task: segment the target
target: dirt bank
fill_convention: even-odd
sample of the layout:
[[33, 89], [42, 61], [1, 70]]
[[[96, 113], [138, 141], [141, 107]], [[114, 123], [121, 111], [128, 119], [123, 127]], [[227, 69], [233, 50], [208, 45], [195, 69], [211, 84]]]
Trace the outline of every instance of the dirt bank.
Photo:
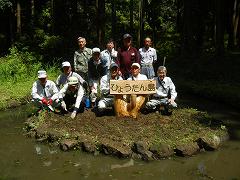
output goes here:
[[131, 157], [136, 158], [140, 158], [145, 160], [160, 159], [175, 155], [184, 156], [190, 156], [204, 150], [212, 150], [217, 149], [228, 136], [227, 130], [223, 125], [212, 118], [208, 114], [192, 109], [184, 109], [176, 109], [171, 116], [164, 116], [158, 113], [151, 113], [146, 115], [140, 114], [138, 119], [126, 118], [116, 118], [110, 110], [106, 116], [98, 117], [90, 110], [77, 115], [76, 119], [72, 120], [70, 114], [62, 115], [47, 112], [43, 112], [38, 116], [33, 116], [28, 119], [26, 123], [26, 127], [27, 135], [35, 138], [39, 141], [47, 142], [58, 146], [65, 151], [73, 149], [81, 149], [94, 154], [103, 153], [125, 158]]

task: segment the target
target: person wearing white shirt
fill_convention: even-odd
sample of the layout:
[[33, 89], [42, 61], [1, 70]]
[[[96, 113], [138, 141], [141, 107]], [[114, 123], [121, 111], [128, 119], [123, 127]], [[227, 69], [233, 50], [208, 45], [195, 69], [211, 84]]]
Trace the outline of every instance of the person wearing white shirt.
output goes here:
[[100, 81], [100, 90], [102, 97], [98, 103], [98, 109], [101, 113], [102, 112], [108, 107], [112, 107], [114, 103], [114, 96], [112, 95], [110, 95], [110, 80], [123, 80], [121, 76], [119, 76], [119, 67], [116, 63], [112, 63], [110, 66], [110, 70], [108, 74], [103, 76]]
[[154, 80], [156, 80], [156, 93], [154, 94], [152, 99], [146, 103], [146, 108], [149, 110], [153, 110], [157, 111], [158, 110], [157, 107], [159, 107], [163, 106], [164, 108], [164, 113], [165, 111], [168, 115], [168, 108], [176, 108], [177, 106], [175, 100], [177, 96], [177, 94], [174, 83], [172, 82], [171, 78], [166, 76], [167, 70], [165, 66], [159, 66], [157, 73], [158, 73], [158, 77], [155, 77]]
[[72, 76], [72, 77], [69, 78], [68, 83], [64, 85], [62, 89], [61, 89], [59, 93], [63, 98], [62, 104], [62, 108], [66, 111], [72, 111], [71, 118], [73, 119], [75, 118], [77, 113], [81, 110], [80, 108], [80, 104], [81, 104], [84, 93], [83, 87], [80, 84], [77, 77]]
[[150, 79], [154, 78], [155, 74], [153, 66], [153, 62], [154, 64], [157, 60], [157, 54], [155, 49], [151, 47], [152, 42], [150, 38], [148, 37], [144, 39], [144, 47], [140, 48], [139, 51], [141, 62], [141, 73], [147, 76], [148, 79]]
[[77, 77], [79, 82], [82, 84], [86, 83], [86, 82], [80, 75], [75, 72], [72, 71], [72, 68], [70, 62], [66, 61], [61, 63], [63, 64], [62, 65], [63, 73], [59, 75], [56, 81], [56, 84], [58, 88], [60, 88], [66, 84], [67, 84], [69, 77], [73, 77], [71, 76]]
[[[128, 102], [130, 99], [130, 104], [129, 104], [131, 111], [128, 113], [134, 118], [136, 118], [139, 110], [140, 110], [145, 101], [145, 99], [146, 95], [130, 95], [130, 98], [128, 95], [127, 100]], [[133, 63], [131, 66], [131, 74], [129, 78], [126, 80], [134, 80], [132, 81], [141, 80], [148, 80], [147, 76], [143, 74], [140, 73], [141, 69], [141, 67], [139, 63]]]
[[140, 67], [139, 63], [133, 63], [131, 66], [131, 74], [129, 78], [126, 80], [148, 80], [147, 76], [143, 74], [140, 73], [141, 69], [141, 65]]
[[33, 83], [32, 89], [32, 93], [31, 93], [34, 104], [39, 108], [40, 108], [39, 110], [43, 109], [47, 109], [53, 111], [54, 111], [53, 107], [55, 107], [59, 106], [60, 98], [58, 93], [59, 91], [56, 85], [53, 81], [47, 79], [47, 74], [45, 70], [39, 70], [38, 73], [38, 80]]
[[[109, 71], [110, 67], [110, 65], [116, 61], [117, 56], [117, 52], [114, 48], [114, 41], [111, 39], [107, 42], [106, 49], [101, 52], [100, 57], [101, 58], [104, 65], [106, 71]], [[107, 72], [106, 73], [107, 75]]]

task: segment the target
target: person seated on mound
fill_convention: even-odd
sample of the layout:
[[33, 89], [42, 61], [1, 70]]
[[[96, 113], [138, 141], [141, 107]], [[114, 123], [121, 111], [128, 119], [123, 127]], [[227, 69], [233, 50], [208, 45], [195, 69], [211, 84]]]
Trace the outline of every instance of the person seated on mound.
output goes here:
[[45, 70], [39, 70], [38, 73], [38, 80], [34, 82], [32, 87], [32, 91], [31, 96], [32, 94], [32, 100], [37, 107], [39, 108], [38, 111], [39, 112], [44, 109], [51, 110], [49, 111], [54, 111], [54, 107], [55, 108], [60, 106], [59, 91], [56, 85], [53, 81], [47, 79], [47, 74]]
[[80, 112], [82, 112], [84, 109], [81, 103], [84, 93], [83, 87], [80, 84], [77, 77], [72, 76], [72, 77], [69, 78], [68, 83], [63, 86], [59, 93], [63, 98], [62, 108], [66, 111], [72, 111], [71, 116], [72, 120], [73, 119], [75, 118], [77, 113]]
[[160, 111], [164, 114], [169, 115], [172, 113], [168, 111], [170, 107], [171, 108], [176, 108], [177, 106], [175, 100], [177, 96], [177, 92], [176, 92], [174, 83], [172, 82], [171, 78], [166, 76], [167, 72], [167, 70], [165, 66], [159, 66], [158, 70], [157, 71], [158, 77], [155, 77], [154, 80], [156, 80], [156, 90], [157, 90], [155, 94], [153, 94], [153, 98], [149, 101], [146, 104], [146, 109], [150, 111], [151, 110], [158, 111], [160, 107]]
[[[130, 115], [134, 118], [136, 118], [139, 110], [140, 110], [145, 101], [145, 99], [146, 95], [130, 95], [129, 99], [130, 101], [129, 107]], [[141, 69], [141, 67], [139, 63], [133, 63], [131, 66], [131, 74], [129, 78], [126, 80], [134, 80], [132, 81], [139, 80], [148, 80], [147, 76], [143, 74], [140, 73]]]
[[87, 86], [87, 82], [78, 74], [77, 73], [72, 71], [72, 68], [70, 62], [66, 61], [61, 63], [63, 64], [62, 65], [63, 73], [59, 75], [56, 81], [56, 84], [59, 89], [61, 89], [64, 85], [68, 83], [69, 78], [73, 76], [78, 78], [78, 80], [83, 86]]
[[98, 103], [98, 112], [103, 112], [108, 107], [113, 107], [114, 102], [114, 95], [110, 95], [110, 80], [123, 80], [121, 76], [119, 76], [119, 67], [116, 63], [112, 63], [109, 68], [109, 72], [108, 74], [103, 76], [100, 81], [100, 86], [101, 98]]
[[[78, 80], [83, 87], [84, 89], [84, 99], [88, 98], [87, 96], [89, 92], [89, 90], [88, 83], [77, 73], [72, 71], [72, 68], [70, 62], [66, 61], [62, 63], [63, 73], [59, 75], [56, 81], [56, 84], [59, 89], [60, 89], [66, 84], [67, 84], [70, 77], [77, 77]], [[62, 103], [64, 103], [63, 101]]]

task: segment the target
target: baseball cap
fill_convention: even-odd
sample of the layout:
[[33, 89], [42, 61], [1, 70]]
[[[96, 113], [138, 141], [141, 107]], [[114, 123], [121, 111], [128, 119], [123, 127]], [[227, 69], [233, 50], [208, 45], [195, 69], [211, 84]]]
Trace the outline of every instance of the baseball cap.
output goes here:
[[45, 70], [39, 70], [38, 73], [38, 78], [46, 78], [47, 76], [47, 74]]
[[110, 69], [114, 68], [112, 67], [117, 67], [118, 68], [119, 67], [118, 64], [114, 63], [113, 62], [110, 66]]
[[92, 49], [92, 53], [100, 53], [100, 49], [96, 47]]
[[123, 37], [123, 39], [131, 38], [133, 37], [129, 34], [124, 34]]
[[138, 63], [134, 63], [130, 66], [133, 67], [134, 66], [140, 68], [140, 64]]
[[65, 66], [70, 67], [71, 66], [70, 62], [66, 61], [62, 63], [62, 67], [67, 67]]

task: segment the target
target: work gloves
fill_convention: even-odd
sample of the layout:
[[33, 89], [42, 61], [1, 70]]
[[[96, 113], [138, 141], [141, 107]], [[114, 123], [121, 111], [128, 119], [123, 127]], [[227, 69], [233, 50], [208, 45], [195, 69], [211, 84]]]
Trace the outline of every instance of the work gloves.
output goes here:
[[52, 99], [47, 100], [46, 98], [42, 98], [40, 102], [44, 105], [49, 106], [47, 105], [52, 105], [53, 101]]

